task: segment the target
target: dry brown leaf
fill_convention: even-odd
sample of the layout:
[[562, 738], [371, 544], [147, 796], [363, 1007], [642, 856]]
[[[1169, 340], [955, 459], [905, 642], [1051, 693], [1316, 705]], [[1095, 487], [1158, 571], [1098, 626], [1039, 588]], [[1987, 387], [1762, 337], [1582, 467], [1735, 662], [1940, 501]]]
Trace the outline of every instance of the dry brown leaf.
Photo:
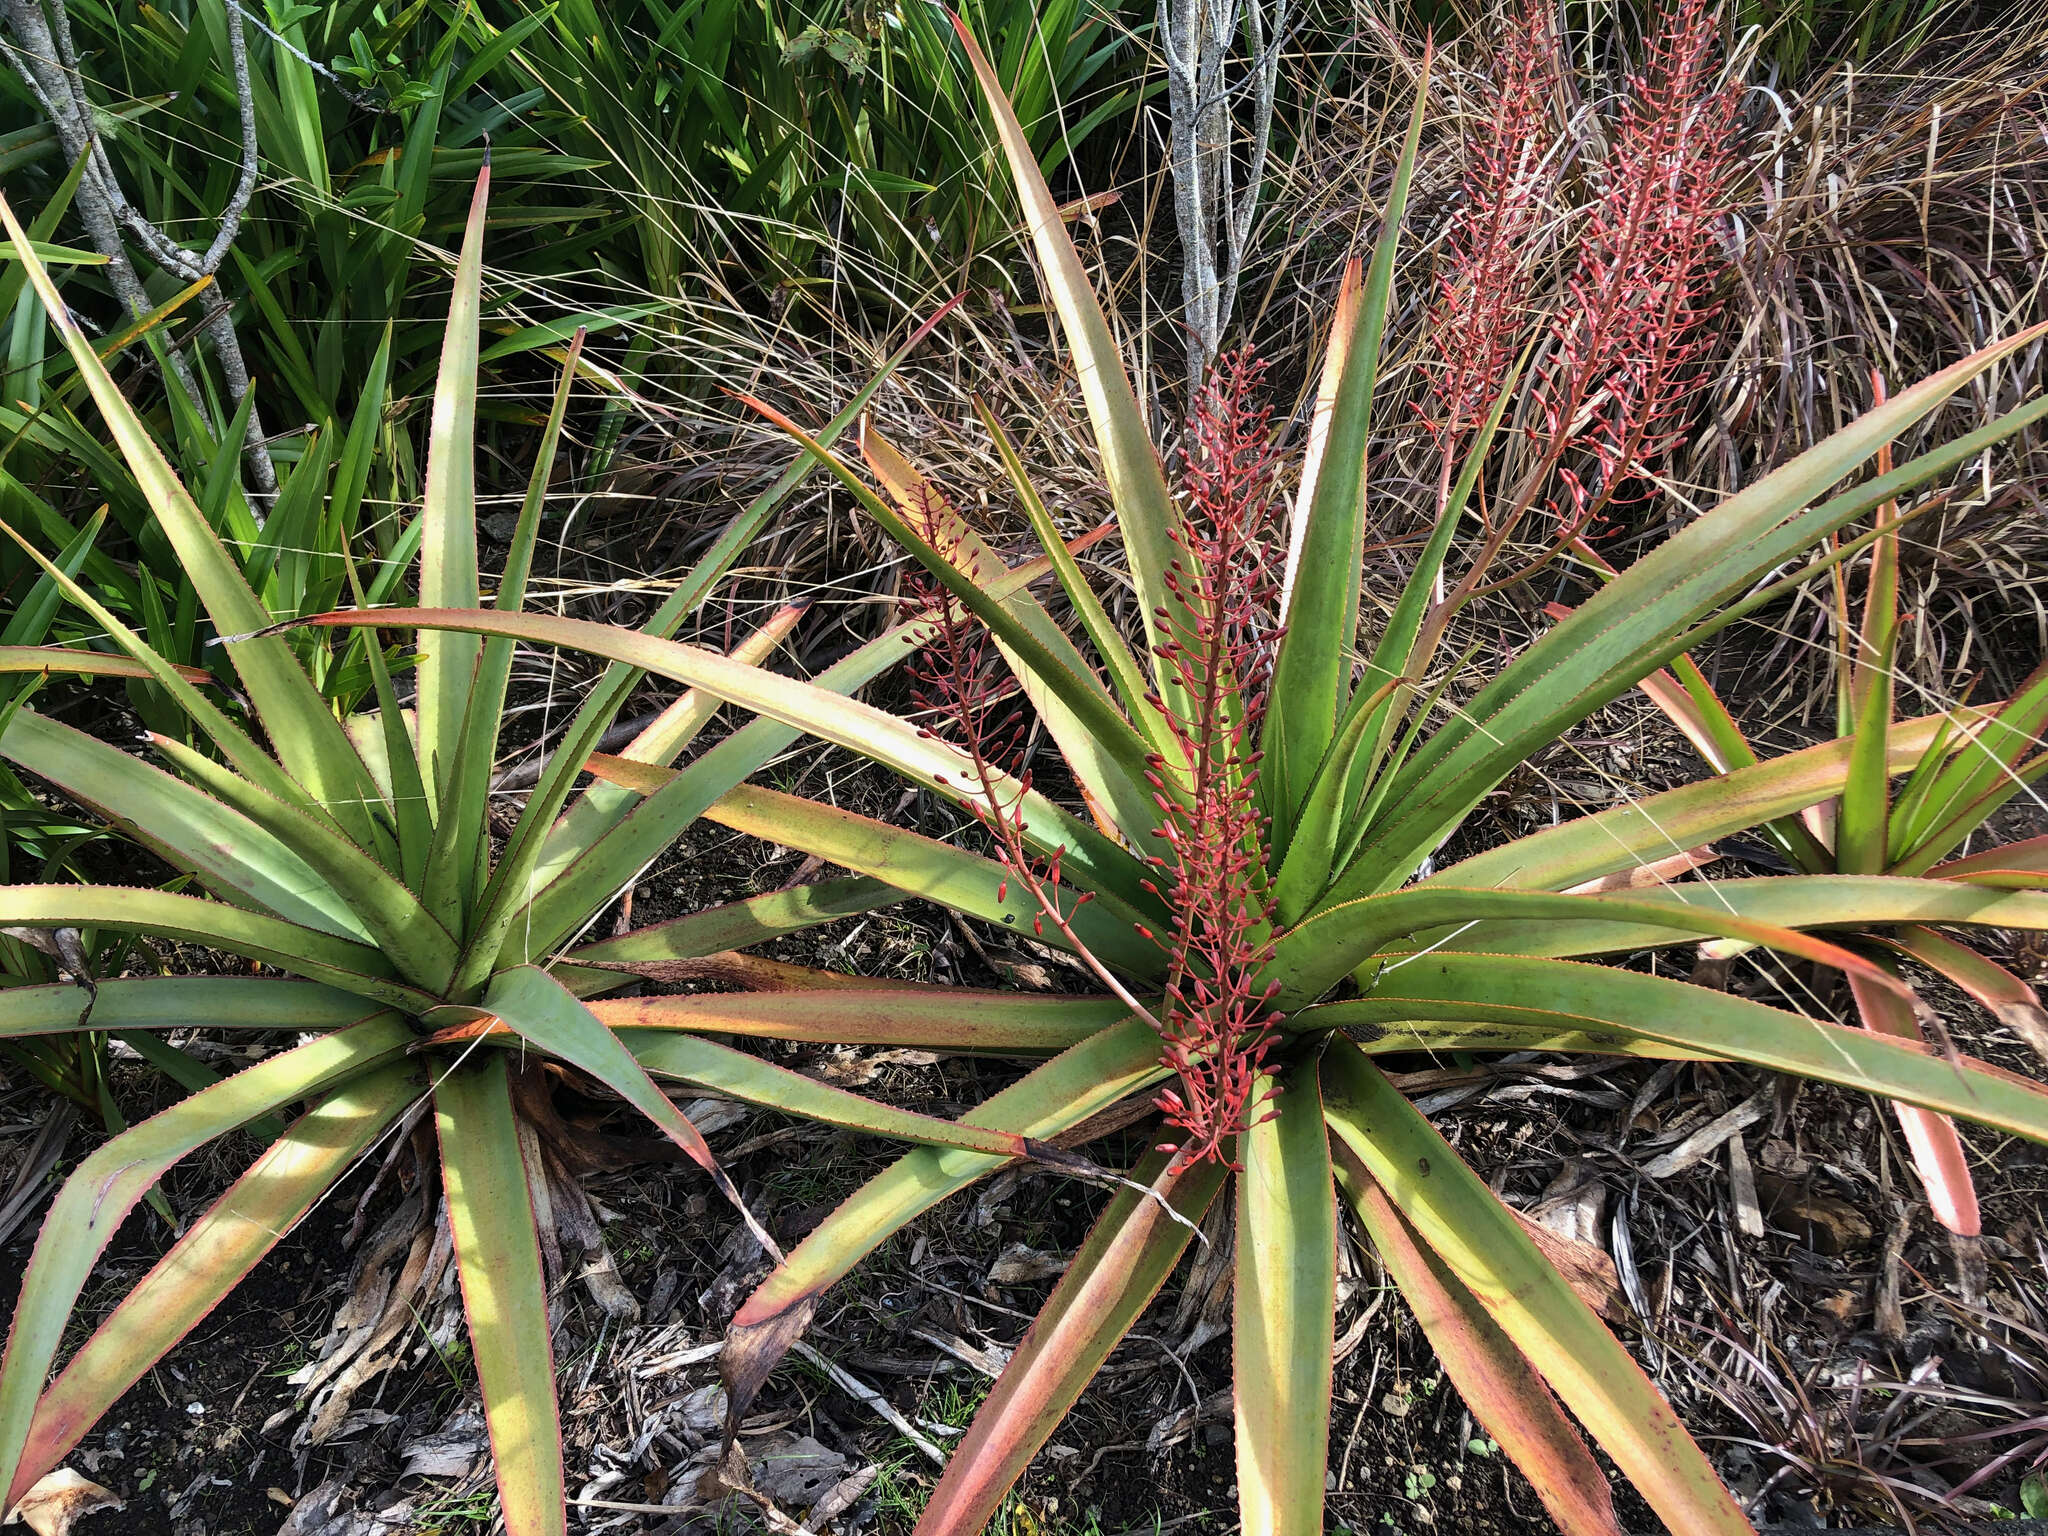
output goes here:
[[26, 1523], [36, 1536], [68, 1536], [76, 1522], [99, 1511], [124, 1509], [124, 1501], [112, 1491], [88, 1479], [69, 1467], [62, 1467], [41, 1477], [18, 1502], [5, 1523]]

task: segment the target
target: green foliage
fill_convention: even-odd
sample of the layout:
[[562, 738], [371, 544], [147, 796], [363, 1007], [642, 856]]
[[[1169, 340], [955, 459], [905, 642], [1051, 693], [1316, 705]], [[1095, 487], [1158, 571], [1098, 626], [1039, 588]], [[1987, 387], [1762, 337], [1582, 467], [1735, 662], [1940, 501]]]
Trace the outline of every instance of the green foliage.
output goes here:
[[[959, 1124], [1047, 1139], [1175, 1077], [1160, 1103], [1179, 1128], [1196, 1100], [1229, 1106], [1228, 1141], [1152, 1152], [1110, 1203], [956, 1450], [918, 1525], [932, 1536], [981, 1530], [1092, 1375], [1168, 1276], [1226, 1185], [1236, 1200], [1237, 1445], [1241, 1516], [1247, 1532], [1320, 1533], [1328, 1431], [1334, 1183], [1410, 1302], [1472, 1413], [1572, 1533], [1618, 1531], [1608, 1481], [1580, 1435], [1590, 1433], [1672, 1529], [1733, 1534], [1750, 1526], [1669, 1405], [1509, 1210], [1377, 1067], [1385, 1053], [1564, 1049], [1725, 1061], [1796, 1073], [2048, 1142], [2048, 1090], [1963, 1057], [1583, 957], [1715, 938], [1836, 968], [1873, 995], [1911, 1002], [1887, 967], [1811, 931], [1925, 923], [2048, 928], [2048, 880], [2031, 851], [1915, 871], [1597, 889], [1689, 846], [1671, 828], [1707, 824], [1723, 836], [1868, 787], [1917, 761], [1859, 741], [1731, 772], [1432, 872], [1431, 856], [1516, 766], [1753, 605], [1881, 544], [1896, 499], [2047, 413], [2039, 399], [1894, 469], [1882, 456], [1891, 441], [2041, 330], [2023, 332], [1922, 381], [1698, 517], [1439, 716], [1438, 647], [1460, 594], [1433, 599], [1434, 581], [1475, 496], [1499, 412], [1477, 440], [1385, 631], [1358, 647], [1355, 559], [1289, 569], [1285, 613], [1263, 620], [1243, 607], [1243, 566], [1201, 576], [1233, 508], [1213, 477], [1184, 503], [1170, 494], [1107, 327], [994, 71], [968, 43], [1018, 184], [1050, 298], [1078, 362], [1111, 496], [1151, 624], [1152, 654], [1131, 653], [1070, 561], [1045, 562], [1100, 655], [1082, 661], [1016, 570], [1004, 570], [870, 423], [862, 446], [881, 491], [786, 422], [938, 583], [927, 617], [958, 743], [813, 684], [577, 621], [455, 612], [333, 616], [575, 646], [656, 672], [863, 754], [975, 813], [1003, 855], [991, 860], [869, 822], [856, 860], [842, 814], [781, 809], [731, 821], [981, 917], [1032, 921], [1043, 943], [1074, 953], [1111, 995], [1049, 1005], [1110, 1014]], [[964, 1142], [912, 1151], [812, 1230], [736, 1315], [722, 1362], [739, 1413], [836, 1281], [908, 1221], [1003, 1163]], [[1354, 265], [1340, 302], [1324, 396], [1336, 404], [1313, 428], [1294, 551], [1346, 550], [1364, 516], [1364, 425], [1400, 227], [1390, 219], [1369, 279]], [[930, 994], [974, 1022], [949, 1026], [889, 1000], [839, 988], [732, 1000], [654, 999], [632, 1005], [634, 1026], [688, 1028], [713, 1012], [788, 1036], [1040, 1055], [1059, 1046], [1039, 1022]], [[986, 686], [973, 633], [985, 633], [1088, 799], [1084, 820], [1005, 771], [981, 716], [1012, 706]], [[2013, 771], [1976, 729], [1914, 735], [1937, 780], [1995, 784]], [[657, 803], [689, 775], [594, 761], [603, 775]], [[1221, 890], [1243, 944], [1197, 946], [1188, 923]], [[1218, 839], [1203, 818], [1255, 791], [1266, 823]], [[1270, 674], [1309, 683], [1256, 696], [1264, 666], [1242, 634], [1280, 634]], [[1155, 716], [1102, 682], [1142, 676]], [[1412, 132], [1388, 204], [1397, 211], [1415, 151]], [[1258, 1075], [1249, 1094], [1221, 1076], [1233, 1063]]]
[[[120, 1034], [192, 1092], [94, 1151], [60, 1190], [24, 1279], [0, 1369], [0, 1503], [17, 1500], [402, 1117], [433, 1127], [507, 1529], [516, 1536], [564, 1531], [563, 1477], [534, 1189], [548, 1176], [531, 1050], [590, 1073], [646, 1115], [738, 1205], [738, 1192], [650, 1073], [863, 1130], [999, 1157], [1036, 1155], [1022, 1139], [877, 1106], [715, 1042], [682, 1036], [626, 1043], [581, 1001], [631, 981], [620, 952], [679, 962], [727, 948], [736, 933], [788, 932], [898, 898], [887, 887], [847, 883], [758, 899], [579, 949], [581, 931], [683, 827], [789, 744], [796, 732], [763, 721], [738, 730], [692, 771], [693, 809], [635, 804], [604, 786], [576, 796], [577, 769], [642, 674], [617, 666], [592, 691], [495, 864], [485, 798], [505, 702], [512, 641], [441, 634], [423, 646], [411, 708], [401, 708], [381, 644], [358, 643], [375, 709], [342, 715], [322, 664], [369, 635], [324, 630], [282, 638], [298, 609], [272, 607], [250, 575], [257, 541], [221, 530], [181, 482], [80, 329], [3, 199], [0, 206], [20, 272], [51, 318], [163, 543], [215, 633], [233, 691], [177, 668], [76, 577], [95, 527], [55, 562], [1, 521], [41, 573], [0, 653], [0, 758], [124, 830], [179, 873], [170, 891], [46, 878], [70, 867], [46, 856], [41, 880], [0, 886], [0, 1045], [89, 1108], [106, 1105], [101, 1039]], [[425, 591], [474, 606], [480, 599], [472, 470], [488, 169], [475, 184], [442, 347], [417, 535]], [[165, 1168], [240, 1127], [258, 1131], [264, 1151], [48, 1381], [73, 1306], [98, 1255]], [[168, 771], [21, 704], [23, 678], [115, 671], [147, 678], [189, 730], [151, 738]], [[571, 338], [492, 613], [516, 618], [584, 335]], [[809, 470], [805, 460], [745, 509], [651, 622], [643, 638], [665, 644]], [[139, 936], [176, 938], [270, 966], [285, 975], [94, 977]], [[195, 1025], [298, 1036], [231, 1078], [185, 1069], [155, 1035]], [[716, 709], [685, 700], [628, 748], [645, 763], [672, 761]], [[45, 643], [55, 596], [123, 655]], [[547, 893], [563, 930], [541, 936], [524, 916]], [[763, 660], [790, 628], [779, 620], [740, 649]], [[60, 981], [19, 934], [45, 939], [74, 981]], [[900, 655], [915, 638], [892, 632], [877, 654]], [[834, 438], [864, 407], [866, 395], [824, 431]]]

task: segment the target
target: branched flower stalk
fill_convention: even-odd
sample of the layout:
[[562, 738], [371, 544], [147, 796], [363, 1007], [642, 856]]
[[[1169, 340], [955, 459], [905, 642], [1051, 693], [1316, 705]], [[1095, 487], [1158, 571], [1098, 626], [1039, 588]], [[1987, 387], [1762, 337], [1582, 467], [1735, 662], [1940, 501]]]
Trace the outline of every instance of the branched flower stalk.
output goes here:
[[[1175, 915], [1168, 935], [1138, 930], [1169, 953], [1164, 1007], [1156, 1011], [1141, 1004], [1070, 926], [1089, 892], [1061, 901], [1060, 851], [1041, 859], [1027, 844], [1024, 798], [1031, 786], [1028, 768], [1011, 771], [1026, 718], [1013, 681], [993, 663], [990, 637], [949, 592], [922, 581], [909, 583], [909, 601], [934, 633], [912, 670], [916, 703], [945, 722], [945, 737], [962, 752], [968, 804], [996, 844], [1000, 859], [1038, 907], [1035, 933], [1050, 922], [1091, 971], [1160, 1036], [1162, 1061], [1178, 1078], [1156, 1103], [1180, 1138], [1174, 1147], [1182, 1164], [1222, 1156], [1253, 1110], [1279, 1015], [1266, 1011], [1278, 983], [1260, 982], [1275, 942], [1272, 903], [1266, 888], [1267, 819], [1258, 806], [1259, 734], [1270, 686], [1277, 625], [1280, 501], [1270, 411], [1256, 403], [1265, 366], [1242, 352], [1223, 359], [1199, 396], [1189, 429], [1177, 558], [1167, 574], [1175, 611], [1162, 614], [1158, 656], [1188, 702], [1183, 713], [1153, 694], [1177, 750], [1151, 758], [1150, 773], [1164, 850], [1148, 859], [1158, 877], [1148, 883]], [[919, 531], [930, 542], [940, 541], [939, 508], [926, 506]]]
[[[1246, 1125], [1280, 1016], [1267, 1010], [1279, 984], [1259, 982], [1274, 951], [1275, 929], [1266, 873], [1267, 819], [1258, 805], [1259, 740], [1279, 634], [1277, 618], [1280, 510], [1270, 412], [1256, 403], [1265, 367], [1245, 351], [1225, 357], [1195, 402], [1183, 472], [1184, 516], [1175, 536], [1181, 552], [1165, 578], [1177, 602], [1161, 613], [1160, 661], [1189, 704], [1181, 714], [1153, 695], [1179, 750], [1179, 763], [1154, 756], [1151, 776], [1166, 853], [1151, 860], [1165, 882], [1154, 886], [1174, 915], [1162, 1035], [1163, 1061], [1178, 1074], [1179, 1087], [1162, 1093], [1158, 1107], [1183, 1136], [1178, 1149], [1184, 1158], [1213, 1158]], [[1169, 793], [1169, 773], [1183, 792]]]
[[1446, 504], [1458, 448], [1486, 416], [1513, 365], [1530, 307], [1535, 248], [1555, 212], [1558, 136], [1552, 110], [1562, 80], [1553, 7], [1541, 0], [1519, 0], [1507, 22], [1491, 88], [1483, 93], [1478, 120], [1467, 139], [1461, 208], [1445, 239], [1446, 267], [1428, 325], [1436, 362], [1423, 423], [1443, 451], [1437, 506]]
[[[1533, 450], [1511, 490], [1489, 509], [1479, 550], [1448, 597], [1439, 596], [1418, 652], [1427, 657], [1451, 615], [1480, 594], [1518, 583], [1585, 539], [1682, 433], [1718, 307], [1712, 291], [1727, 262], [1719, 234], [1737, 169], [1735, 131], [1740, 85], [1721, 78], [1716, 0], [1673, 0], [1624, 94], [1607, 157], [1592, 173], [1594, 195], [1578, 240], [1565, 302], [1551, 318], [1529, 388], [1536, 418], [1527, 433]], [[1561, 90], [1562, 64], [1544, 7], [1528, 3], [1510, 28], [1485, 117], [1468, 148], [1466, 206], [1448, 240], [1450, 268], [1437, 308], [1433, 431], [1442, 452], [1439, 510], [1459, 451], [1503, 388], [1524, 335], [1532, 285], [1526, 252], [1554, 210], [1549, 163], [1556, 139], [1550, 105]], [[1492, 575], [1496, 560], [1554, 482], [1563, 482], [1563, 496], [1545, 503], [1553, 524], [1543, 555], [1506, 577]]]
[[[1027, 719], [1015, 679], [994, 664], [989, 634], [947, 590], [919, 576], [905, 581], [905, 604], [932, 626], [933, 636], [923, 651], [907, 665], [915, 704], [946, 723], [951, 744], [960, 750], [966, 765], [962, 775], [972, 813], [996, 843], [999, 857], [1039, 909], [1032, 928], [1041, 937], [1049, 920], [1081, 960], [1127, 1006], [1158, 1030], [1159, 1022], [1072, 929], [1072, 918], [1095, 894], [1074, 892], [1064, 906], [1059, 899], [1062, 848], [1042, 858], [1029, 847], [1024, 805], [1031, 786], [1030, 770], [1022, 766], [1013, 774], [1006, 765], [1017, 757]], [[940, 509], [928, 501], [913, 522], [927, 542], [941, 538]], [[979, 581], [983, 576], [970, 557], [966, 572]], [[998, 902], [1007, 899], [1007, 879], [997, 891]], [[928, 728], [926, 735], [948, 740]]]
[[1678, 0], [1651, 41], [1642, 70], [1632, 77], [1568, 287], [1568, 302], [1553, 323], [1551, 365], [1537, 381], [1545, 432], [1558, 456], [1571, 444], [1591, 451], [1591, 477], [1560, 466], [1570, 497], [1559, 518], [1573, 536], [1588, 531], [1645, 464], [1667, 451], [1682, 432], [1684, 412], [1701, 381], [1699, 366], [1718, 307], [1711, 290], [1727, 262], [1716, 227], [1724, 214], [1735, 169], [1733, 134], [1739, 98], [1736, 82], [1718, 80], [1718, 12], [1710, 0]]

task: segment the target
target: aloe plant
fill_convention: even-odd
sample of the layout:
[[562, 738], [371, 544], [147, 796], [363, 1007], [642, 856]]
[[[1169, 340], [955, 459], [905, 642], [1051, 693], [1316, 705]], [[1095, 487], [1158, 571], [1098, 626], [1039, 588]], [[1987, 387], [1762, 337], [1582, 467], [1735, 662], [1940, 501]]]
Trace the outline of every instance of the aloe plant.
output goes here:
[[[1024, 205], [1039, 264], [1077, 369], [1147, 632], [1128, 644], [1066, 551], [1019, 455], [985, 417], [1093, 660], [870, 422], [860, 437], [870, 481], [785, 421], [928, 573], [926, 691], [940, 707], [920, 723], [727, 657], [569, 619], [448, 607], [319, 618], [570, 646], [677, 680], [870, 758], [973, 812], [994, 857], [756, 787], [735, 792], [718, 814], [747, 829], [1068, 951], [1103, 983], [1104, 995], [965, 1008], [950, 988], [847, 989], [834, 977], [777, 975], [782, 992], [593, 1002], [591, 1012], [630, 1039], [746, 1026], [799, 1039], [899, 1044], [1045, 1059], [960, 1124], [1049, 1138], [1135, 1098], [1161, 1109], [1166, 1137], [1104, 1212], [955, 1451], [919, 1525], [930, 1536], [977, 1530], [1162, 1283], [1227, 1185], [1236, 1211], [1236, 1436], [1241, 1519], [1247, 1532], [1321, 1532], [1331, 1388], [1337, 1191], [1410, 1301], [1477, 1419], [1526, 1469], [1561, 1527], [1616, 1533], [1610, 1492], [1575, 1418], [1676, 1532], [1747, 1532], [1749, 1523], [1668, 1404], [1515, 1216], [1382, 1073], [1377, 1058], [1409, 1051], [1559, 1050], [1733, 1062], [1807, 1077], [2048, 1141], [2048, 1091], [1963, 1056], [1583, 957], [1720, 939], [1834, 966], [1877, 994], [1900, 995], [1885, 967], [1814, 930], [1892, 925], [2048, 926], [2037, 863], [1676, 884], [1671, 857], [1930, 760], [1956, 776], [2001, 775], [1975, 734], [1925, 720], [1746, 767], [1533, 835], [1436, 871], [1432, 855], [1516, 765], [1744, 612], [1868, 548], [1883, 532], [1837, 533], [2047, 413], [2038, 399], [1906, 464], [1837, 490], [1902, 430], [2042, 332], [2021, 333], [1914, 386], [1713, 509], [1637, 562], [1454, 707], [1433, 677], [1450, 611], [1431, 596], [1511, 396], [1504, 390], [1456, 474], [1435, 529], [1391, 614], [1358, 649], [1371, 399], [1423, 101], [1418, 97], [1370, 269], [1348, 271], [1286, 538], [1276, 530], [1270, 436], [1242, 369], [1198, 413], [1181, 496], [1170, 487], [1084, 269], [992, 73], [963, 29]], [[915, 1149], [852, 1196], [790, 1253], [734, 1317], [723, 1362], [740, 1413], [831, 1287], [885, 1238], [1004, 1161], [957, 1145]], [[1082, 796], [1068, 807], [1009, 772], [1002, 753], [1013, 690], [1035, 711]], [[695, 771], [593, 756], [598, 775], [658, 806]], [[1261, 610], [1258, 572], [1279, 567], [1278, 608]]]
[[[1997, 811], [2048, 773], [2039, 738], [2048, 721], [2048, 663], [2032, 672], [2011, 699], [1990, 708], [1958, 704], [1941, 714], [1932, 736], [1900, 749], [1896, 704], [1900, 630], [1898, 604], [1899, 508], [1881, 507], [1858, 623], [1844, 570], [1836, 568], [1832, 607], [1836, 725], [1850, 752], [1838, 795], [1759, 828], [1790, 867], [1812, 875], [1938, 877], [2027, 890], [2048, 883], [2048, 839], [2036, 838], [1958, 856]], [[1877, 924], [1836, 934], [1886, 970], [1892, 981], [1849, 975], [1850, 998], [1865, 1029], [1916, 1040], [1932, 1013], [1895, 980], [1899, 960], [1915, 961], [1982, 1004], [2048, 1061], [2048, 1018], [2033, 987], [1969, 943], [1926, 923]], [[1761, 758], [1693, 659], [1682, 655], [1641, 684], [1645, 692], [1720, 774], [1756, 767]], [[1981, 1235], [1979, 1204], [1961, 1140], [1949, 1117], [1900, 1103], [1894, 1110], [1938, 1221], [1963, 1240]], [[1595, 571], [1611, 575], [1597, 555], [1581, 546], [1580, 553]], [[1889, 449], [1879, 449], [1879, 469], [1890, 469]]]
[[[0, 756], [156, 853], [192, 891], [31, 882], [0, 886], [0, 930], [178, 940], [258, 963], [261, 975], [119, 975], [61, 981], [23, 965], [0, 986], [0, 1040], [53, 1062], [76, 1041], [193, 1029], [295, 1033], [301, 1040], [218, 1082], [188, 1076], [189, 1097], [115, 1136], [83, 1161], [57, 1194], [30, 1259], [0, 1365], [0, 1507], [10, 1507], [375, 1144], [430, 1115], [507, 1528], [517, 1536], [563, 1532], [567, 1520], [534, 1189], [546, 1117], [522, 1113], [516, 1055], [474, 1043], [480, 1018], [631, 1103], [740, 1204], [701, 1136], [655, 1081], [664, 1078], [851, 1128], [1003, 1158], [1057, 1156], [1010, 1131], [947, 1122], [870, 1103], [723, 1044], [677, 1036], [622, 1037], [597, 1020], [583, 1000], [635, 981], [634, 967], [675, 965], [902, 899], [898, 886], [858, 876], [761, 896], [592, 943], [585, 929], [699, 814], [746, 815], [744, 781], [800, 735], [773, 720], [742, 725], [646, 801], [601, 783], [578, 793], [582, 762], [644, 674], [628, 663], [610, 668], [589, 691], [494, 863], [486, 804], [514, 642], [439, 632], [419, 645], [413, 698], [402, 707], [382, 645], [364, 645], [378, 710], [343, 718], [244, 577], [244, 549], [217, 536], [72, 318], [3, 199], [0, 224], [199, 598], [248, 705], [164, 658], [77, 579], [92, 529], [54, 561], [2, 523], [45, 576], [0, 647]], [[467, 217], [434, 402], [420, 530], [420, 586], [430, 602], [478, 605], [472, 442], [487, 167]], [[82, 1285], [123, 1219], [176, 1160], [245, 1125], [272, 1132], [264, 1152], [48, 1380]], [[207, 752], [165, 734], [152, 738], [161, 767], [26, 707], [19, 690], [41, 673], [148, 679], [176, 704]], [[813, 466], [807, 454], [743, 511], [640, 633], [656, 646], [677, 629]], [[583, 341], [572, 339], [491, 614], [518, 613]], [[720, 706], [701, 690], [686, 694], [640, 733], [625, 755], [654, 770], [683, 753]], [[852, 690], [923, 643], [929, 629], [901, 624], [839, 663], [817, 686]], [[58, 597], [80, 608], [114, 653], [37, 643]], [[765, 661], [796, 622], [792, 609], [737, 646], [740, 661]], [[843, 431], [894, 365], [894, 358], [822, 436]], [[994, 998], [990, 1018], [1028, 1022], [1044, 1011]], [[765, 1248], [780, 1249], [741, 1207]]]

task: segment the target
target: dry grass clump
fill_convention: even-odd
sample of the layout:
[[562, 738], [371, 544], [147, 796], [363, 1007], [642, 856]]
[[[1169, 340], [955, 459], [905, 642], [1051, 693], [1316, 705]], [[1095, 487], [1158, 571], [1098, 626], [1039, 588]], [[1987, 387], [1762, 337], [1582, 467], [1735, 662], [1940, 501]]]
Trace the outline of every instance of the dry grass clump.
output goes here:
[[[2034, 3], [1985, 33], [1945, 37], [1861, 68], [1843, 61], [1795, 84], [1763, 84], [1754, 35], [1727, 36], [1722, 68], [1744, 84], [1726, 214], [1717, 221], [1726, 259], [1714, 318], [1679, 436], [1654, 461], [1656, 488], [1613, 517], [1619, 536], [1655, 540], [1702, 505], [1783, 462], [1868, 408], [1875, 380], [1910, 380], [2047, 314], [2048, 162], [2039, 152], [2048, 116], [2048, 9]], [[2048, 643], [2048, 528], [2038, 492], [2048, 450], [2037, 430], [2017, 437], [1946, 487], [1946, 499], [1922, 524], [1906, 560], [1916, 680], [1927, 689], [1984, 671], [1986, 689], [2007, 689]], [[1454, 262], [1472, 145], [1484, 142], [1513, 49], [1507, 19], [1451, 43], [1432, 64], [1432, 113], [1412, 198], [1410, 270], [1397, 286], [1392, 368], [1382, 386], [1374, 494], [1383, 536], [1394, 539], [1427, 523], [1438, 458], [1416, 418], [1428, 409], [1435, 327], [1447, 322], [1431, 286]], [[1342, 49], [1355, 89], [1322, 104], [1285, 167], [1274, 205], [1285, 212], [1253, 323], [1271, 355], [1307, 355], [1316, 314], [1326, 313], [1341, 253], [1375, 225], [1390, 168], [1389, 126], [1422, 66], [1421, 47], [1367, 16]], [[1570, 302], [1581, 231], [1592, 221], [1637, 45], [1632, 37], [1572, 32], [1552, 111], [1555, 209], [1526, 239], [1524, 343]], [[2037, 384], [2045, 357], [2036, 348], [1990, 374], [1921, 426], [1901, 454], [1950, 435], [1967, 413], [2009, 407]], [[1804, 651], [1825, 629], [1817, 606], [1792, 614], [1786, 639]], [[1540, 341], [1527, 366], [1540, 374], [1550, 343]], [[1541, 428], [1524, 409], [1509, 421]]]

